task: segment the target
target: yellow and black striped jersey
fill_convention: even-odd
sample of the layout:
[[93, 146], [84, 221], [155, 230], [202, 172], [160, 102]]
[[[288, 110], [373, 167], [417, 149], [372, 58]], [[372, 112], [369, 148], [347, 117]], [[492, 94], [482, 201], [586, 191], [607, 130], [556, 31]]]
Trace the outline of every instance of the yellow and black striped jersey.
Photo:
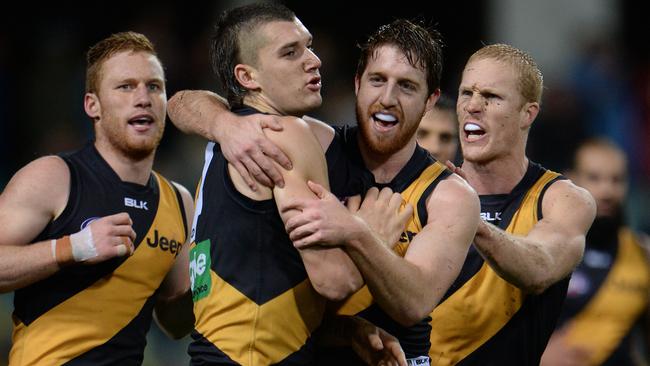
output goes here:
[[157, 290], [172, 265], [186, 238], [186, 221], [180, 194], [170, 182], [154, 172], [146, 186], [123, 182], [98, 153], [93, 144], [89, 145], [80, 151], [62, 156], [69, 167], [71, 175], [71, 188], [67, 206], [62, 214], [45, 228], [35, 241], [58, 238], [77, 232], [97, 218], [122, 212], [129, 212], [137, 236], [133, 255], [126, 258], [117, 258], [95, 265], [79, 265], [63, 268], [53, 276], [16, 291], [15, 296], [13, 343], [9, 359], [10, 365], [141, 365]]

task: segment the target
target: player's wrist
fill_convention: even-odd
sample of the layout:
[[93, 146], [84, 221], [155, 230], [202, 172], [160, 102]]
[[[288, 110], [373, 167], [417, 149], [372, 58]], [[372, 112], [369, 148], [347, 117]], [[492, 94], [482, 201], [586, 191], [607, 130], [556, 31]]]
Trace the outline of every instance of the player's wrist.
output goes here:
[[97, 249], [94, 243], [90, 226], [89, 226], [76, 233], [58, 239], [54, 239], [51, 241], [52, 253], [55, 260], [60, 267], [65, 267], [76, 263], [83, 262], [98, 256]]

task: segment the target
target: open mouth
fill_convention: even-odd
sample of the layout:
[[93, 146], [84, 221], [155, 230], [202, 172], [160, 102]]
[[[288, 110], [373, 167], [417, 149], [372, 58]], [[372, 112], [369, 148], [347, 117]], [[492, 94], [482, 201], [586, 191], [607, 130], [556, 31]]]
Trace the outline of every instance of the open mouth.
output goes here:
[[152, 124], [154, 120], [152, 116], [148, 115], [139, 115], [129, 119], [128, 124], [133, 125], [140, 125], [138, 126], [148, 125]]
[[322, 86], [321, 79], [320, 77], [313, 77], [315, 78], [310, 79], [307, 85], [310, 90], [316, 90], [314, 91], [320, 90], [321, 86]]
[[131, 126], [136, 133], [148, 133], [149, 130], [151, 130], [154, 123], [154, 119], [152, 115], [145, 114], [135, 116], [128, 120], [128, 125]]
[[471, 141], [470, 142], [478, 140], [483, 136], [485, 135], [485, 131], [482, 127], [477, 124], [469, 122], [465, 124], [463, 129], [467, 140], [467, 141]]
[[386, 113], [373, 113], [372, 116], [373, 121], [380, 127], [384, 129], [389, 129], [393, 127], [399, 123], [398, 119], [394, 115]]

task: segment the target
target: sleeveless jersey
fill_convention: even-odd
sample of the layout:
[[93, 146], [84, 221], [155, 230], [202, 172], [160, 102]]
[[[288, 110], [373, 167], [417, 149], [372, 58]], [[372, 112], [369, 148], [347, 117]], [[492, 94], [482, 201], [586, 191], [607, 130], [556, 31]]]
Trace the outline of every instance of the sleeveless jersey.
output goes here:
[[[217, 143], [211, 142], [206, 147], [204, 168], [197, 195], [192, 247], [190, 253], [190, 273], [196, 322], [189, 350], [192, 365], [313, 365], [313, 341], [310, 334], [320, 325], [324, 311], [325, 300], [312, 287], [300, 256], [288, 237], [274, 200], [255, 201], [236, 190], [228, 172], [228, 165]], [[250, 114], [258, 112], [249, 108], [235, 111], [240, 114]]]
[[96, 265], [75, 265], [63, 268], [55, 274], [15, 292], [13, 343], [9, 358], [10, 365], [141, 365], [157, 290], [172, 265], [186, 238], [185, 215], [180, 194], [170, 182], [154, 172], [146, 186], [121, 181], [91, 143], [80, 151], [62, 156], [70, 170], [70, 193], [67, 206], [59, 217], [48, 225], [35, 241], [59, 238], [79, 231], [95, 219], [125, 211], [130, 214], [136, 235], [134, 255], [126, 258], [115, 258]]
[[[568, 278], [561, 280], [539, 295], [526, 294], [500, 277], [482, 258], [476, 249], [472, 246], [459, 276], [430, 316], [432, 328], [430, 357], [432, 365], [537, 365], [558, 318], [567, 287]], [[515, 235], [525, 236], [542, 216], [541, 207], [542, 198], [547, 188], [558, 179], [563, 179], [560, 175], [531, 162], [523, 178], [509, 195], [480, 195], [482, 218]]]
[[[373, 174], [365, 167], [358, 146], [357, 137], [358, 129], [354, 127], [336, 128], [336, 136], [327, 153], [328, 163], [334, 160], [336, 165], [330, 166], [330, 182], [340, 196], [365, 193], [370, 187], [375, 186], [379, 188], [390, 187], [393, 191], [401, 193], [405, 201], [414, 206], [414, 213], [408, 222], [405, 231], [394, 249], [398, 255], [404, 256], [410, 242], [426, 223], [428, 219], [426, 207], [426, 200], [439, 182], [452, 174], [443, 165], [433, 159], [427, 151], [418, 146], [410, 159], [391, 182], [387, 184], [379, 184], [375, 182]], [[429, 334], [431, 329], [428, 317], [412, 327], [405, 327], [396, 322], [377, 305], [367, 287], [364, 287], [344, 301], [333, 306], [335, 312], [342, 315], [359, 315], [387, 331], [398, 338], [407, 358], [426, 357], [429, 349]], [[319, 354], [319, 364], [328, 364], [336, 361], [336, 365], [363, 364], [351, 350], [327, 350]]]
[[650, 293], [650, 269], [644, 252], [633, 232], [627, 228], [621, 228], [611, 245], [604, 247], [597, 247], [587, 242], [583, 260], [573, 273], [561, 318], [567, 326], [567, 341], [571, 344], [589, 349], [591, 356], [588, 365], [633, 365], [631, 335], [633, 327], [641, 318], [648, 305], [648, 293]]

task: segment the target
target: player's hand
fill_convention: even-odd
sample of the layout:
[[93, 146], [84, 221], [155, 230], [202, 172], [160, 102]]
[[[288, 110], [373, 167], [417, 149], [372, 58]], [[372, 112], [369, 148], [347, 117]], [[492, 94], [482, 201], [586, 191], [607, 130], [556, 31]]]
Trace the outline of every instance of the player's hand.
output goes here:
[[274, 161], [287, 170], [292, 168], [291, 162], [284, 152], [265, 136], [263, 129], [268, 128], [275, 131], [281, 131], [283, 128], [276, 115], [253, 114], [246, 116], [237, 116], [237, 123], [225, 123], [220, 127], [224, 129], [220, 139], [220, 146], [226, 160], [233, 165], [249, 187], [256, 192], [258, 188], [258, 182], [270, 188], [275, 186], [284, 187], [284, 181], [280, 170], [274, 165]]
[[319, 184], [308, 181], [308, 186], [316, 196], [316, 199], [310, 199], [296, 200], [290, 204], [288, 208], [302, 211], [286, 221], [285, 228], [295, 247], [300, 249], [316, 245], [327, 246], [338, 246], [347, 241], [349, 237], [367, 228], [367, 224], [354, 215], [329, 191]]
[[133, 223], [130, 216], [125, 212], [101, 218], [90, 223], [89, 227], [92, 234], [92, 242], [96, 250], [96, 256], [83, 261], [86, 265], [100, 262], [116, 257], [129, 256], [134, 252], [134, 242], [136, 238], [136, 234], [132, 227]]
[[359, 196], [349, 198], [347, 204], [349, 210], [356, 215], [364, 220], [369, 226], [384, 242], [389, 248], [393, 248], [398, 242], [402, 233], [404, 232], [406, 224], [413, 214], [413, 208], [410, 204], [403, 201], [401, 194], [393, 192], [390, 188], [384, 188], [380, 191], [377, 187], [372, 187], [366, 194], [361, 203]]
[[454, 163], [449, 160], [447, 160], [445, 164], [449, 170], [458, 175], [462, 178], [466, 180], [467, 180], [466, 174], [465, 173], [462, 169], [461, 167], [458, 167], [454, 165]]
[[553, 333], [541, 358], [540, 366], [586, 366], [590, 364], [589, 351], [587, 348], [569, 344], [566, 338], [566, 328], [564, 327]]
[[359, 357], [368, 365], [378, 365], [405, 366], [407, 365], [404, 353], [397, 339], [382, 329], [367, 321], [359, 317], [353, 317], [356, 324], [351, 343], [352, 348]]

